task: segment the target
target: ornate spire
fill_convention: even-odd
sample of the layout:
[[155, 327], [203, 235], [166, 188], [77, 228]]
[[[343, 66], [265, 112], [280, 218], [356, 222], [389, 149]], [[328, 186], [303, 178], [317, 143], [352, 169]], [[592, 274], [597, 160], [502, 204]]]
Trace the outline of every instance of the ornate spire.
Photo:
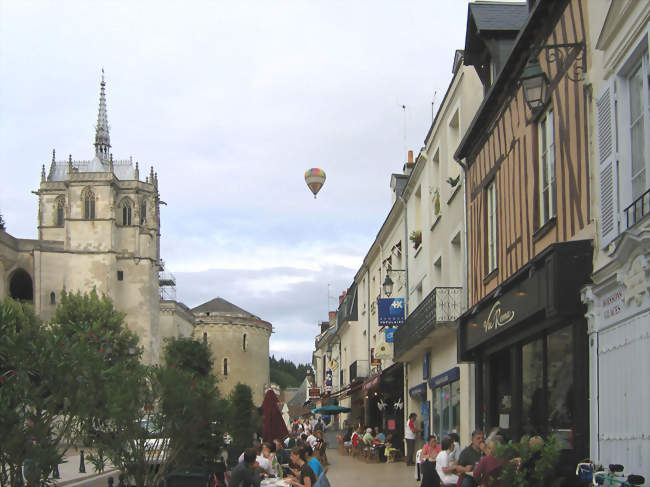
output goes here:
[[55, 155], [56, 153], [54, 148], [52, 151], [52, 159], [48, 176], [48, 180], [50, 180], [52, 177], [54, 173], [55, 165]]
[[95, 151], [97, 157], [104, 161], [108, 159], [111, 145], [110, 143], [109, 128], [107, 116], [105, 89], [104, 70], [102, 67], [102, 76], [100, 86], [100, 94], [98, 115], [95, 139]]

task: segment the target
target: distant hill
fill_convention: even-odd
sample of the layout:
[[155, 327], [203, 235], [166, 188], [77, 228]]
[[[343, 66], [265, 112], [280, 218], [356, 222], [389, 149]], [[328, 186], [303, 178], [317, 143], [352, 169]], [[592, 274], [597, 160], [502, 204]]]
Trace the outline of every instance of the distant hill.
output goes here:
[[302, 382], [307, 374], [312, 372], [312, 368], [310, 364], [300, 364], [296, 366], [293, 362], [283, 359], [276, 360], [274, 356], [270, 356], [270, 376], [271, 382], [278, 384], [283, 389], [290, 387], [298, 387]]

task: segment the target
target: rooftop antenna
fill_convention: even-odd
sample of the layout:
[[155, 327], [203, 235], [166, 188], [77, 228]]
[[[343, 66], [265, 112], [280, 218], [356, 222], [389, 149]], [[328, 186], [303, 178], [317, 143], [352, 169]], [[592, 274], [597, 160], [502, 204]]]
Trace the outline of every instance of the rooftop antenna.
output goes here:
[[437, 91], [438, 90], [434, 91], [433, 98], [431, 104], [431, 108], [432, 124], [436, 116], [435, 115], [434, 108], [436, 96], [437, 95]]
[[331, 287], [331, 283], [328, 283], [327, 285], [328, 297], [327, 304], [328, 320], [329, 318], [329, 314], [331, 299], [330, 289]]

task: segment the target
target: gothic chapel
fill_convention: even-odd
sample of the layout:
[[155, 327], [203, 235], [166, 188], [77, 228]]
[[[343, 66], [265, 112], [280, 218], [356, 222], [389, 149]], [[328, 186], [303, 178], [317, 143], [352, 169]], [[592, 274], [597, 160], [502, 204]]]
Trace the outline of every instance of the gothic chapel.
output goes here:
[[[226, 393], [239, 382], [250, 384], [255, 399], [260, 403], [269, 380], [269, 341], [272, 325], [219, 298], [191, 310], [171, 296], [161, 292], [161, 286], [176, 286], [172, 274], [163, 274], [163, 263], [160, 257], [160, 226], [158, 178], [153, 168], [141, 179], [138, 161], [114, 159], [111, 149], [103, 69], [93, 155], [92, 160], [57, 160], [53, 151], [49, 171], [43, 165], [38, 195], [38, 240], [18, 239], [0, 229], [0, 300], [7, 296], [33, 303], [36, 312], [44, 321], [53, 316], [61, 290], [88, 292], [94, 288], [112, 299], [116, 308], [126, 314], [125, 322], [139, 337], [144, 350], [143, 361], [147, 364], [158, 364], [164, 337], [173, 336], [193, 336], [207, 341], [215, 357], [215, 372], [222, 377], [222, 392]], [[203, 310], [208, 303], [219, 303], [216, 309]]]

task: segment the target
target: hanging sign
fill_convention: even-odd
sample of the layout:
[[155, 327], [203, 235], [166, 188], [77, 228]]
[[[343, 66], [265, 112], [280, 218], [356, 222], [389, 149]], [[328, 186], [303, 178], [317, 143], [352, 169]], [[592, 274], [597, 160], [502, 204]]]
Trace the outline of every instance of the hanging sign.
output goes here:
[[394, 341], [394, 334], [397, 329], [395, 328], [385, 328], [385, 339], [386, 343], [393, 343]]
[[396, 327], [403, 324], [405, 319], [404, 314], [405, 307], [404, 302], [404, 298], [378, 298], [378, 322], [380, 327]]
[[327, 369], [326, 373], [325, 384], [325, 392], [327, 393], [331, 393], [332, 389], [332, 371], [331, 369]]
[[392, 346], [387, 343], [380, 343], [377, 347], [374, 352], [374, 357], [377, 359], [393, 359], [393, 353]]
[[321, 397], [320, 388], [309, 388], [308, 393], [309, 400], [310, 399], [317, 399]]

